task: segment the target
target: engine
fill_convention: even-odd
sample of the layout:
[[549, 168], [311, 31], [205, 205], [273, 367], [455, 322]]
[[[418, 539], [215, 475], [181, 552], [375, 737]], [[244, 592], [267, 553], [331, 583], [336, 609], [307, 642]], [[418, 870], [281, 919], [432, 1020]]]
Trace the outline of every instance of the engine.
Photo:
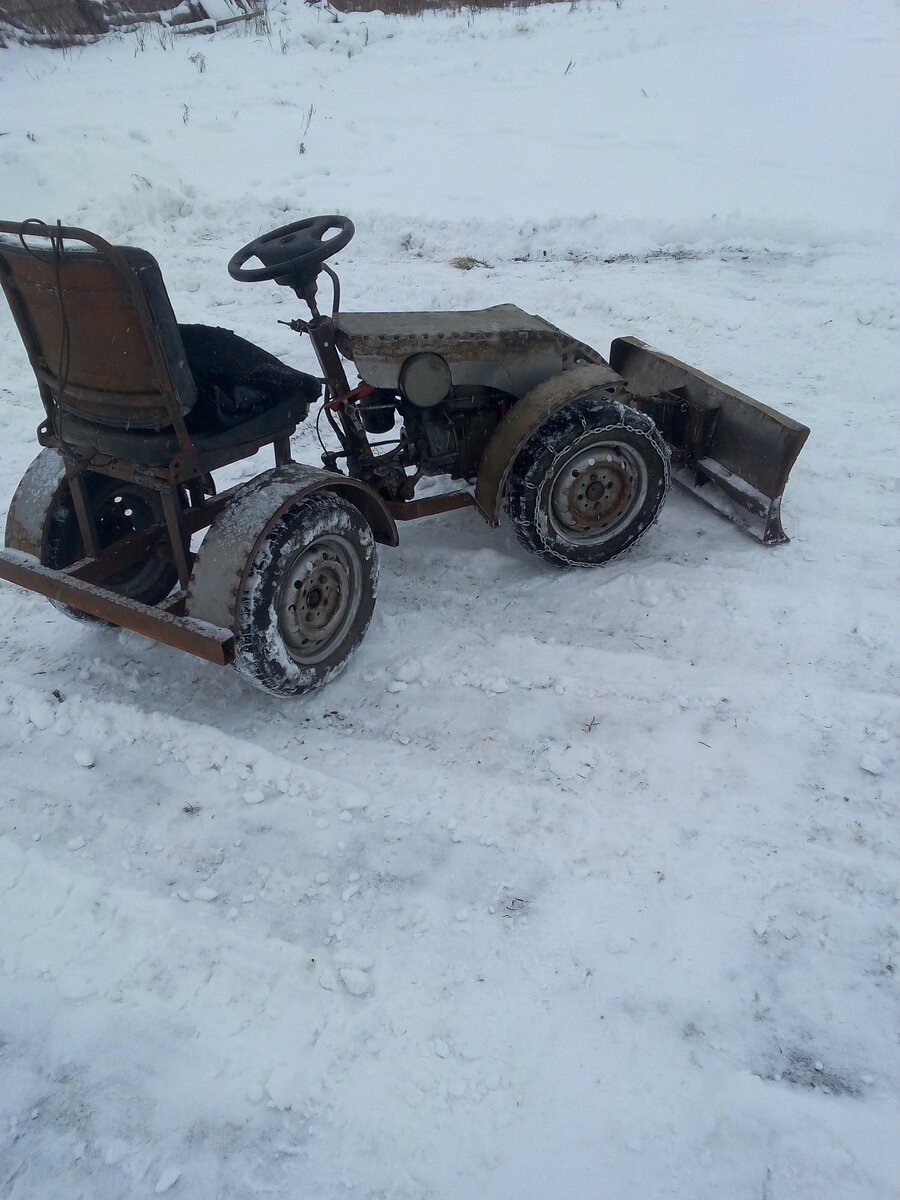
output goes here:
[[369, 435], [384, 435], [393, 431], [398, 415], [402, 422], [400, 448], [404, 465], [415, 467], [423, 475], [447, 474], [455, 479], [474, 480], [485, 445], [514, 398], [507, 393], [489, 387], [461, 386], [451, 388], [447, 395], [434, 404], [421, 405], [400, 394], [379, 388], [360, 400], [359, 407], [364, 427]]
[[402, 400], [399, 409], [407, 439], [417, 447], [419, 464], [425, 474], [449, 474], [452, 478], [469, 480], [474, 479], [485, 446], [513, 398], [501, 391], [484, 387], [457, 387], [441, 404], [428, 408], [419, 407]]

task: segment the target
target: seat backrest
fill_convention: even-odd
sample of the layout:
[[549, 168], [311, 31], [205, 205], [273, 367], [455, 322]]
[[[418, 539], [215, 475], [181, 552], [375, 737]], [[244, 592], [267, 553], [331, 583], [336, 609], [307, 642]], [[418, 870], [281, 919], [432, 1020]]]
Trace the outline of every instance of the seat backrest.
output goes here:
[[87, 230], [27, 222], [23, 224], [0, 222], [0, 280], [45, 399], [49, 392], [51, 421], [58, 408], [82, 419], [116, 428], [157, 430], [170, 426], [196, 404], [196, 391], [177, 324], [157, 262], [146, 250], [112, 246]]

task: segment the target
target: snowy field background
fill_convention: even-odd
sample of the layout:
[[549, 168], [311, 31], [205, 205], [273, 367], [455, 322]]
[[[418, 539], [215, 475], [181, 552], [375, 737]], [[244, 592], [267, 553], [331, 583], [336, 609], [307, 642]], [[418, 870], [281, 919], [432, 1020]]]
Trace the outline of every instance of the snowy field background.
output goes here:
[[[297, 703], [260, 696], [229, 673], [134, 637], [76, 627], [35, 596], [0, 585], [0, 1195], [6, 1200], [121, 1200], [163, 1194], [194, 1199], [639, 1200], [888, 1200], [898, 1181], [897, 506], [896, 10], [888, 2], [629, 1], [468, 16], [333, 18], [299, 3], [273, 11], [272, 35], [107, 41], [71, 54], [13, 47], [0, 53], [0, 213], [65, 221], [150, 249], [160, 261], [179, 319], [226, 325], [304, 368], [310, 352], [284, 325], [297, 306], [279, 288], [234, 284], [224, 270], [230, 253], [259, 232], [305, 214], [348, 212], [358, 237], [339, 258], [346, 309], [477, 307], [511, 300], [604, 350], [613, 336], [630, 333], [700, 366], [812, 426], [784, 500], [791, 545], [768, 551], [677, 490], [638, 550], [602, 572], [556, 573], [463, 511], [404, 527], [399, 550], [384, 549], [377, 615], [359, 656], [329, 689]], [[6, 307], [0, 314], [0, 511], [35, 452], [37, 391]], [[317, 462], [311, 427], [299, 429], [297, 452]], [[449, 265], [460, 254], [489, 264], [463, 273]]]

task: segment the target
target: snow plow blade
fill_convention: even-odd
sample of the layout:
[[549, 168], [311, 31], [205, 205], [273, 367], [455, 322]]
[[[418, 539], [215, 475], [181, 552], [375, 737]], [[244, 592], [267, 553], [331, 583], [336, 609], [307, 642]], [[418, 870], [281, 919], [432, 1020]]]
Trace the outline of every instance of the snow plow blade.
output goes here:
[[625, 379], [634, 407], [652, 416], [667, 442], [672, 455], [673, 477], [684, 487], [769, 546], [788, 542], [780, 517], [781, 500], [791, 469], [810, 432], [808, 427], [668, 355], [657, 352], [633, 337], [615, 339], [610, 350], [610, 366]]

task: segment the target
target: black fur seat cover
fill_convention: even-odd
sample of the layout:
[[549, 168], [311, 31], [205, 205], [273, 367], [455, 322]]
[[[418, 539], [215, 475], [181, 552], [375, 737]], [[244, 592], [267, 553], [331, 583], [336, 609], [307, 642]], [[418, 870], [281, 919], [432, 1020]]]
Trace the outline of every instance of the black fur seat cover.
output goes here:
[[321, 385], [314, 377], [287, 366], [271, 354], [227, 329], [200, 325], [180, 325], [179, 329], [191, 371], [197, 387], [197, 402], [185, 421], [191, 432], [204, 433], [224, 432], [289, 401], [293, 410], [304, 403], [307, 409], [320, 395]]

